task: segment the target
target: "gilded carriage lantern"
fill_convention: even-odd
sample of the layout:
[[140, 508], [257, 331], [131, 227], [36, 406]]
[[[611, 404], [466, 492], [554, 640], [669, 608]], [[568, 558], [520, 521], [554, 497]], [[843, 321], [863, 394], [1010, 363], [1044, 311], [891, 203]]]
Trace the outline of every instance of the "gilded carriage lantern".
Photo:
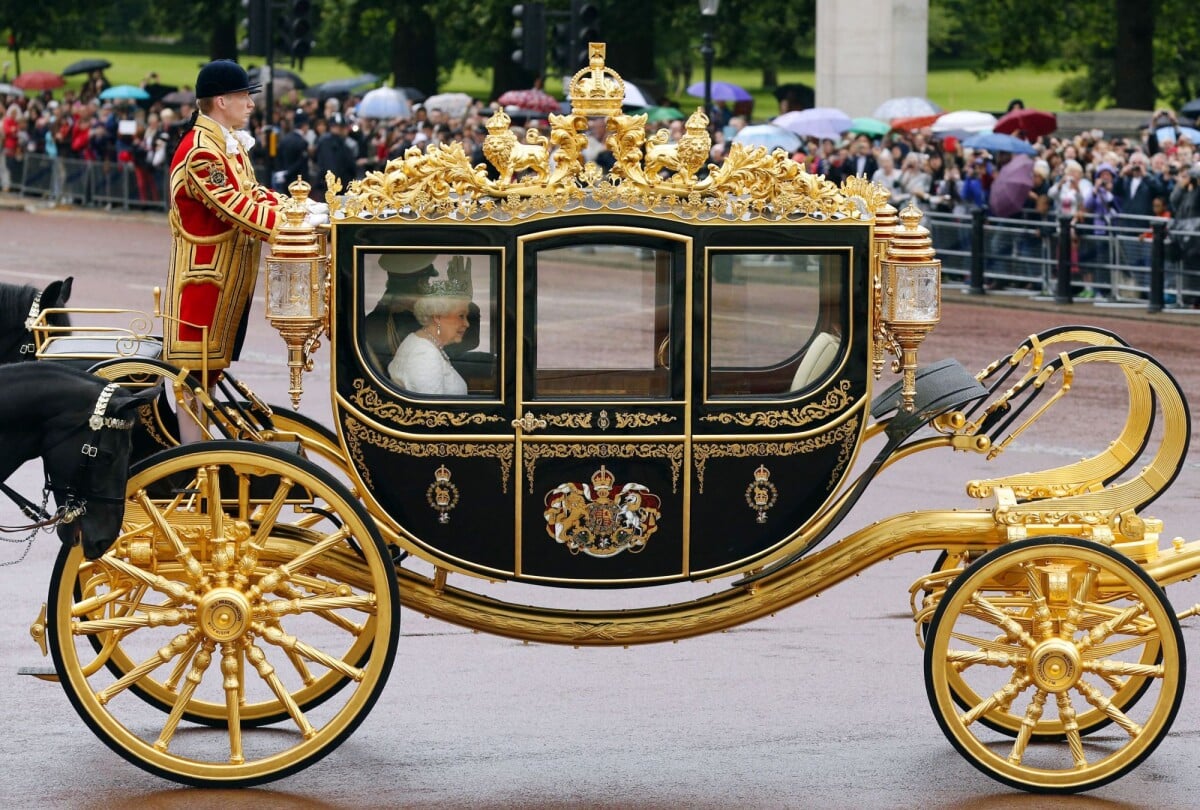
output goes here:
[[311, 354], [319, 347], [319, 336], [328, 326], [327, 292], [330, 261], [325, 248], [325, 243], [314, 226], [306, 222], [308, 194], [311, 186], [299, 178], [288, 186], [293, 200], [283, 208], [284, 223], [266, 261], [266, 312], [268, 320], [280, 333], [288, 347], [288, 363], [290, 374], [289, 392], [294, 408], [298, 409], [302, 391], [302, 372], [312, 370]]
[[887, 332], [890, 349], [895, 356], [893, 371], [902, 373], [901, 410], [909, 412], [913, 410], [916, 391], [916, 374], [919, 345], [940, 320], [940, 285], [941, 263], [936, 257], [928, 230], [920, 225], [921, 211], [911, 203], [899, 214], [900, 223], [894, 230], [882, 268], [881, 308], [883, 325]]

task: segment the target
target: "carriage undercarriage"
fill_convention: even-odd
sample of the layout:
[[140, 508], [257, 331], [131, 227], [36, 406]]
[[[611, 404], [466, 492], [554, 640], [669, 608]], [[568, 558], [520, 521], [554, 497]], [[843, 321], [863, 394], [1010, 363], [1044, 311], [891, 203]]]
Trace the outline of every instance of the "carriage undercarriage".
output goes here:
[[[333, 355], [334, 428], [265, 404], [227, 374], [213, 389], [157, 359], [145, 326], [119, 338], [100, 332], [40, 325], [38, 356], [89, 364], [97, 374], [132, 386], [166, 382], [172, 398], [142, 409], [142, 459], [131, 469], [123, 533], [99, 560], [65, 547], [54, 570], [44, 627], [59, 678], [79, 713], [105, 743], [138, 767], [190, 785], [253, 785], [285, 777], [329, 754], [353, 731], [378, 698], [397, 652], [400, 606], [477, 631], [534, 642], [580, 646], [622, 646], [678, 640], [735, 627], [790, 607], [898, 554], [934, 550], [939, 560], [909, 591], [931, 708], [948, 739], [975, 767], [1005, 784], [1037, 792], [1073, 792], [1102, 786], [1135, 768], [1171, 729], [1187, 674], [1180, 622], [1200, 609], [1175, 610], [1162, 590], [1200, 571], [1200, 542], [1164, 541], [1162, 523], [1144, 511], [1179, 474], [1191, 435], [1187, 403], [1174, 378], [1151, 357], [1098, 328], [1066, 327], [1035, 335], [976, 374], [950, 360], [918, 368], [917, 346], [937, 319], [939, 269], [914, 211], [897, 223], [883, 193], [855, 180], [839, 189], [788, 164], [785, 156], [735, 149], [724, 169], [690, 165], [681, 145], [668, 179], [644, 168], [638, 120], [608, 106], [602, 51], [580, 78], [575, 115], [552, 116], [556, 161], [534, 180], [490, 180], [451, 148], [407, 156], [333, 202], [333, 275], [328, 295], [319, 281], [325, 247], [305, 255], [299, 228], [286, 256], [267, 259], [268, 281], [293, 280], [268, 290], [268, 313], [288, 341], [294, 402], [316, 338], [329, 334]], [[1108, 444], [1087, 458], [1052, 469], [966, 482], [975, 507], [901, 513], [837, 538], [838, 525], [881, 472], [918, 453], [946, 451], [996, 459], [1093, 376], [1127, 395], [1125, 418]], [[375, 341], [397, 327], [372, 330], [399, 256], [461, 269], [462, 254], [481, 310], [478, 346], [455, 360], [468, 395], [429, 396], [397, 383]], [[574, 151], [589, 116], [608, 115], [620, 178], [604, 179]], [[673, 595], [644, 607], [564, 608], [562, 593], [653, 592], [662, 585]], [[763, 360], [739, 324], [765, 308], [793, 331]], [[903, 381], [870, 399], [887, 352]], [[211, 440], [179, 446], [179, 419], [207, 427]], [[519, 600], [492, 582], [519, 583]], [[555, 599], [525, 598], [542, 587]]]

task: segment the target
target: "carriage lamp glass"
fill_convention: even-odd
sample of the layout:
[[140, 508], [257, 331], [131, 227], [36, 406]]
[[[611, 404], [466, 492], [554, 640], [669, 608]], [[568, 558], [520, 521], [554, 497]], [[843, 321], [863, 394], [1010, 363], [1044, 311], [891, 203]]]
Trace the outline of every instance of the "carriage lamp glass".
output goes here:
[[899, 215], [900, 223], [894, 229], [882, 267], [881, 314], [890, 349], [895, 356], [893, 371], [902, 372], [901, 410], [913, 411], [916, 388], [915, 382], [919, 345], [940, 320], [940, 288], [941, 262], [937, 259], [928, 230], [919, 224], [923, 214], [911, 202]]
[[305, 222], [308, 194], [312, 187], [300, 179], [288, 186], [293, 199], [281, 210], [284, 220], [266, 262], [266, 314], [269, 321], [280, 333], [288, 348], [288, 362], [291, 380], [290, 392], [294, 408], [298, 409], [302, 390], [302, 372], [312, 369], [311, 353], [319, 347], [318, 336], [327, 326], [328, 313], [326, 296], [330, 263], [324, 240], [318, 235], [315, 227]]
[[699, 0], [700, 12], [702, 16], [714, 16], [717, 14], [720, 0]]

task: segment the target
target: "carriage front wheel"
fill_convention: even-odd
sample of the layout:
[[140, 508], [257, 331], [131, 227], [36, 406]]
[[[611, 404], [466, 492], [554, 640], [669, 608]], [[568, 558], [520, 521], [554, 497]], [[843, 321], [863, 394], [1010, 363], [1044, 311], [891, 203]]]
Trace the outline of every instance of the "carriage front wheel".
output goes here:
[[[1076, 538], [1034, 538], [1005, 545], [980, 558], [950, 584], [931, 621], [925, 652], [925, 680], [931, 707], [950, 742], [978, 769], [1005, 784], [1034, 792], [1067, 793], [1093, 789], [1120, 777], [1142, 762], [1167, 734], [1181, 702], [1185, 677], [1185, 656], [1180, 626], [1161, 588], [1134, 562], [1103, 545]], [[1015, 738], [981, 721], [997, 712], [1021, 719]], [[1079, 720], [1098, 712], [1112, 721], [1107, 733], [1085, 736]], [[1049, 724], [1062, 732], [1060, 739], [1033, 733]], [[1121, 700], [1133, 685], [1141, 699]], [[971, 706], [959, 706], [963, 694], [975, 696]]]
[[[198, 786], [246, 786], [271, 781], [301, 770], [336, 748], [364, 718], [383, 688], [396, 651], [399, 603], [395, 573], [385, 546], [365, 509], [326, 471], [288, 451], [259, 443], [217, 441], [179, 447], [154, 456], [131, 474], [125, 530], [113, 549], [98, 561], [87, 561], [78, 548], [63, 549], [56, 564], [49, 597], [48, 636], [61, 681], [77, 711], [105, 743], [134, 764], [168, 779]], [[120, 651], [121, 666], [96, 666], [96, 647]], [[272, 712], [281, 720], [276, 728], [256, 728]]]

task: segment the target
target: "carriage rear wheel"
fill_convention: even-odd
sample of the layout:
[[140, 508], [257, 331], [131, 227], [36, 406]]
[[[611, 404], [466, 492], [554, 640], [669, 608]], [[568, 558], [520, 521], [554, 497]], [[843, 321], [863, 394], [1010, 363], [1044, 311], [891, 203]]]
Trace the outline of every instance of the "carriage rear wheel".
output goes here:
[[[1162, 590], [1140, 567], [1108, 547], [1076, 538], [1037, 538], [1008, 544], [981, 558], [950, 585], [931, 621], [925, 655], [925, 679], [930, 703], [947, 738], [975, 767], [1007, 785], [1038, 792], [1066, 793], [1092, 789], [1121, 777], [1148, 756], [1167, 733], [1181, 702], [1185, 675], [1185, 657], [1180, 626]], [[1015, 741], [1007, 729], [997, 732], [981, 719], [1001, 716], [1020, 718]], [[1085, 736], [1081, 721], [1094, 722], [1098, 713], [1112, 722], [1110, 734]]]
[[[396, 650], [399, 602], [395, 576], [386, 548], [368, 514], [327, 471], [287, 451], [261, 444], [221, 441], [184, 446], [159, 454], [131, 472], [125, 531], [108, 555], [88, 562], [77, 548], [62, 551], [50, 586], [49, 638], [62, 684], [82, 717], [112, 749], [146, 770], [186, 784], [240, 786], [263, 783], [297, 772], [333, 750], [363, 719], [384, 687]], [[287, 724], [270, 730], [254, 727], [275, 719]], [[107, 652], [106, 666], [97, 666], [96, 646]], [[220, 728], [195, 728], [189, 720]]]
[[[1131, 676], [1123, 679], [1113, 679], [1111, 683], [1116, 690], [1111, 696], [1112, 704], [1123, 711], [1129, 710], [1153, 684], [1153, 677]], [[1012, 737], [1018, 736], [1025, 723], [1024, 717], [1010, 712], [1008, 706], [999, 702], [978, 718], [977, 722], [997, 732]], [[968, 679], [955, 667], [947, 672], [948, 685], [954, 700], [961, 709], [968, 710], [982, 702], [985, 698], [974, 691]], [[1114, 721], [1102, 708], [1088, 707], [1075, 718], [1079, 734], [1085, 736], [1106, 728]], [[1060, 718], [1044, 715], [1030, 731], [1032, 738], [1054, 741], [1066, 740], [1066, 730]], [[935, 574], [948, 570], [967, 568], [985, 552], [955, 553], [942, 552], [931, 571]], [[1151, 640], [1141, 647], [1140, 663], [1147, 665], [1161, 664], [1161, 647], [1157, 641]], [[932, 612], [920, 628], [922, 640], [926, 638], [932, 618]], [[1031, 616], [1035, 606], [1031, 599], [1025, 609]]]

